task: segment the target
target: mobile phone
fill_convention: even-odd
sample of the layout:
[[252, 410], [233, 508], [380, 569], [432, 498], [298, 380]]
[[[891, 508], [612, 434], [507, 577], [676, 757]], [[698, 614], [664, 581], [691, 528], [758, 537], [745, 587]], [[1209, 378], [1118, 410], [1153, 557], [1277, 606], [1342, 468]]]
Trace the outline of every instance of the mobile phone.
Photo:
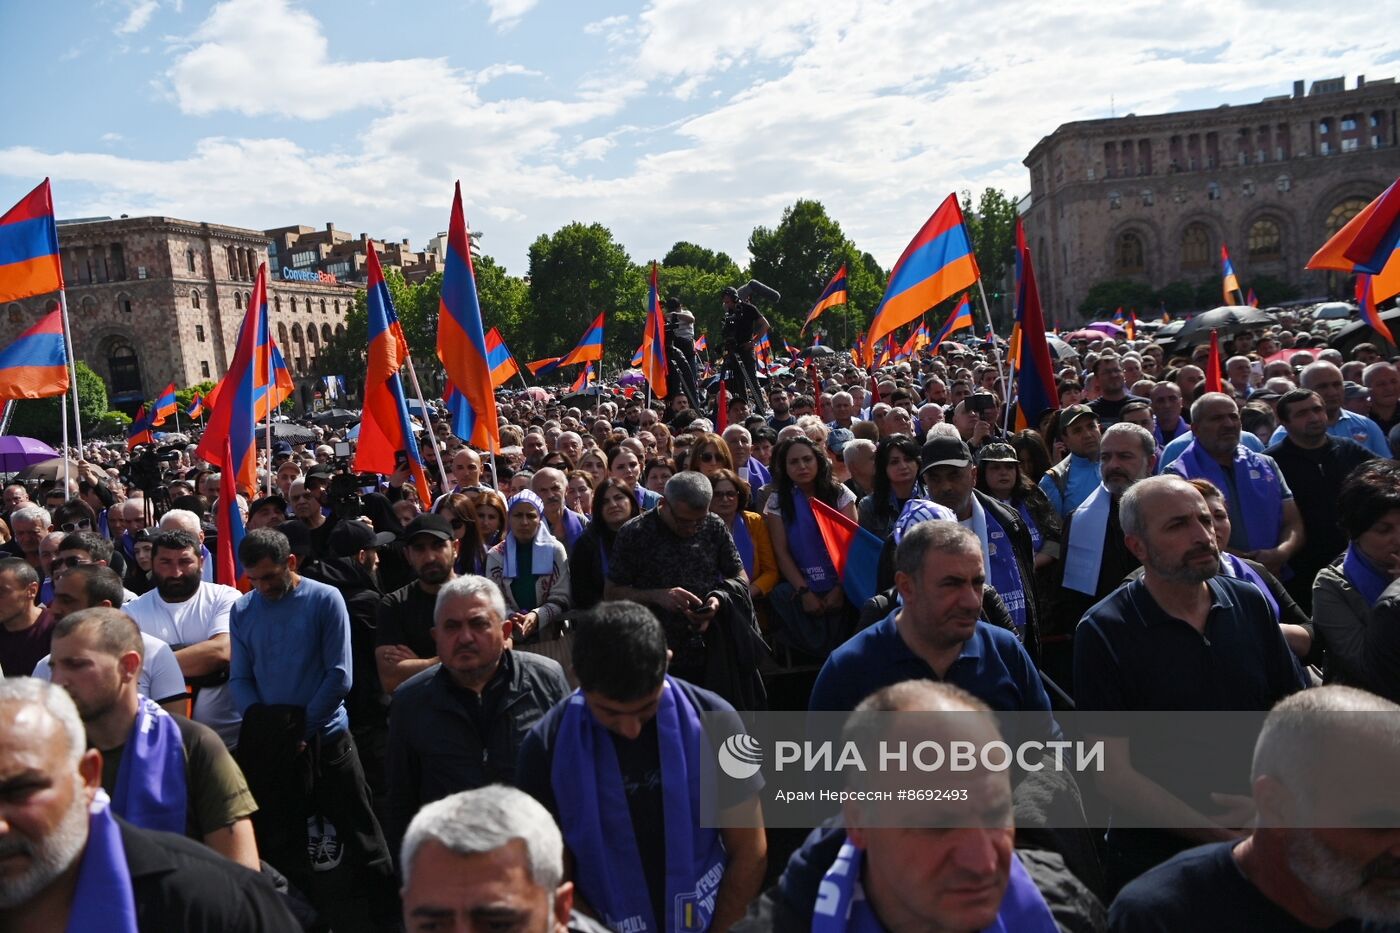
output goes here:
[[408, 468], [409, 459], [405, 450], [399, 450], [395, 452], [395, 468], [396, 472], [400, 472]]
[[336, 442], [333, 447], [334, 451], [334, 457], [341, 459], [352, 457], [352, 445], [348, 442]]

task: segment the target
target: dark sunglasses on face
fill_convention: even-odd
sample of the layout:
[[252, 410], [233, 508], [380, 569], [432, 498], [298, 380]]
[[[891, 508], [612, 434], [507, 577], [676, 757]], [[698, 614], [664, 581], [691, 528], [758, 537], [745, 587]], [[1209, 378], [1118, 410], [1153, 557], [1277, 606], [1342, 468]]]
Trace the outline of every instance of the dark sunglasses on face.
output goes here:
[[90, 558], [75, 556], [55, 558], [53, 563], [54, 570], [65, 569], [87, 564], [92, 563]]
[[719, 456], [712, 452], [707, 451], [699, 455], [698, 459], [702, 462], [712, 463], [713, 462], [719, 462]]
[[84, 530], [90, 530], [91, 526], [91, 522], [87, 519], [80, 519], [73, 522], [66, 522], [61, 524], [60, 528], [63, 532], [68, 533]]

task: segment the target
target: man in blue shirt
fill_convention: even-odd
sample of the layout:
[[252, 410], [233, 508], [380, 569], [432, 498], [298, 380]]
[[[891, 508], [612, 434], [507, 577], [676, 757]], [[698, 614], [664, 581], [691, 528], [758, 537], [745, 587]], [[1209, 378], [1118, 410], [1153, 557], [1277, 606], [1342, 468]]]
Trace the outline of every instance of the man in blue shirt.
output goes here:
[[[1375, 422], [1364, 416], [1344, 409], [1344, 382], [1340, 369], [1327, 361], [1317, 361], [1303, 368], [1300, 377], [1300, 387], [1314, 391], [1322, 398], [1328, 417], [1328, 434], [1334, 437], [1350, 439], [1362, 445], [1378, 457], [1389, 458], [1391, 454], [1385, 434]], [[1277, 444], [1286, 437], [1286, 431], [1281, 424], [1270, 438], [1270, 444]]]
[[[344, 701], [352, 682], [350, 619], [343, 599], [336, 589], [300, 576], [287, 537], [273, 528], [249, 531], [237, 552], [253, 591], [240, 598], [230, 612], [231, 657], [229, 686], [243, 722], [238, 756], [261, 807], [255, 826], [266, 858], [304, 888], [310, 873], [308, 849], [315, 848], [316, 868], [335, 867], [343, 846], [368, 898], [370, 913], [388, 921], [397, 915], [393, 865], [382, 830], [371, 806], [369, 791], [352, 737]], [[282, 826], [267, 825], [295, 812], [318, 814], [321, 836], [314, 847]], [[286, 722], [304, 723], [298, 733], [285, 730], [269, 739], [269, 720], [289, 712]], [[309, 771], [311, 785], [304, 794], [301, 783]], [[266, 797], [275, 797], [279, 805], [264, 806]]]
[[1101, 431], [1096, 414], [1088, 405], [1076, 404], [1063, 409], [1060, 414], [1059, 427], [1061, 438], [1070, 452], [1068, 457], [1051, 467], [1040, 481], [1040, 487], [1045, 492], [1057, 514], [1063, 519], [1087, 499], [1099, 485], [1100, 477], [1098, 460]]

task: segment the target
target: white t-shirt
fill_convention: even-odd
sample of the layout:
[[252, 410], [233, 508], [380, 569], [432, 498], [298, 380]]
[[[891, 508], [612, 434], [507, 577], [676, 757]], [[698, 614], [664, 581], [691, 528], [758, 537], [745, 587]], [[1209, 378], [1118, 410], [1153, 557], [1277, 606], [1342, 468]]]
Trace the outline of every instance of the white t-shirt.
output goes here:
[[[171, 646], [190, 646], [229, 632], [229, 615], [231, 607], [242, 595], [236, 588], [202, 581], [194, 595], [184, 602], [167, 603], [154, 588], [121, 609], [135, 620], [142, 631], [164, 641]], [[214, 729], [229, 748], [236, 746], [241, 720], [227, 684], [199, 689], [192, 718]]]
[[[144, 650], [143, 665], [138, 678], [138, 693], [159, 702], [185, 695], [186, 691], [184, 678], [173, 651], [167, 643], [143, 632], [142, 637]], [[37, 663], [32, 676], [46, 681], [51, 680], [50, 665], [50, 656], [46, 656]]]
[[[851, 505], [856, 503], [856, 498], [843, 483], [837, 482], [838, 496], [836, 508], [841, 511]], [[764, 508], [764, 514], [781, 515], [781, 506], [780, 499], [775, 487], [774, 492], [768, 498]]]

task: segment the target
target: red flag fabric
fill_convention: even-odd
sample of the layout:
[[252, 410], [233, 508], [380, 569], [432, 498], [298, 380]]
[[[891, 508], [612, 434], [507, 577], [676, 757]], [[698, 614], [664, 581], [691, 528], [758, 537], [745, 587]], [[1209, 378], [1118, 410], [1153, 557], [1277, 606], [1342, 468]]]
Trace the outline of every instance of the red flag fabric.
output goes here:
[[728, 404], [727, 389], [725, 380], [721, 378], [719, 382], [716, 398], [717, 409], [716, 414], [716, 433], [722, 434], [729, 424], [727, 410]]
[[1209, 356], [1207, 362], [1205, 388], [1206, 392], [1221, 392], [1223, 383], [1218, 337], [1217, 330], [1212, 330]]

